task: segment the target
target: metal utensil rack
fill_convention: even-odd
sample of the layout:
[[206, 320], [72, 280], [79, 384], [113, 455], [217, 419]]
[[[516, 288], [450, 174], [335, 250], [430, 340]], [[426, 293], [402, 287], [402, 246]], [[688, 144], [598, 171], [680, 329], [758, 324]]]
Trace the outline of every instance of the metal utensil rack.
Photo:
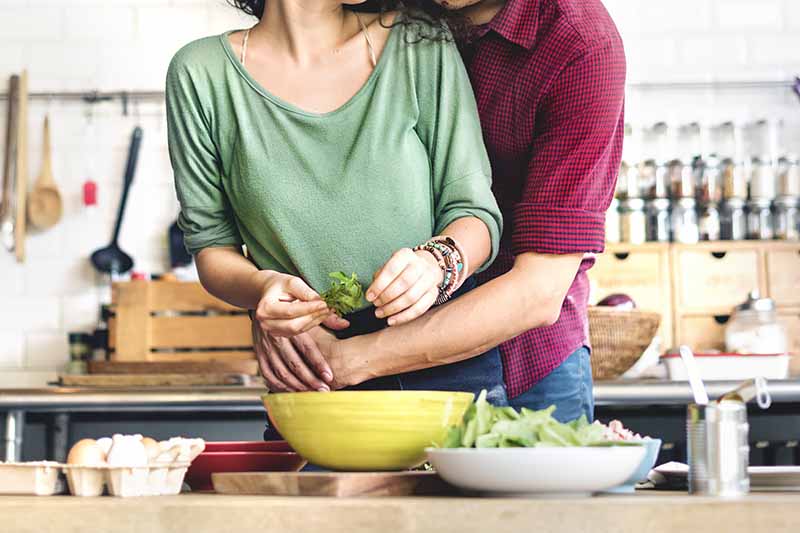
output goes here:
[[[721, 81], [693, 82], [635, 82], [628, 85], [629, 89], [640, 91], [693, 90], [712, 90], [716, 91], [729, 90], [768, 89], [776, 90], [781, 89], [790, 89], [800, 97], [800, 75], [791, 80]], [[164, 91], [93, 91], [53, 91], [33, 92], [28, 95], [30, 100], [40, 100], [77, 101], [89, 104], [95, 104], [116, 101], [121, 102], [123, 114], [127, 115], [130, 102], [159, 102], [164, 100], [165, 96]], [[9, 96], [5, 93], [0, 93], [0, 100], [5, 100]]]

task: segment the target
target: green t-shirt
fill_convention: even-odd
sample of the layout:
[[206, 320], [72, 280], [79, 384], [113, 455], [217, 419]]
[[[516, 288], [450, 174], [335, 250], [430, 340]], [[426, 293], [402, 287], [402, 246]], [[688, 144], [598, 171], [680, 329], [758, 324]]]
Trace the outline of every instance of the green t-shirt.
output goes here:
[[230, 45], [227, 34], [198, 40], [181, 49], [171, 61], [166, 83], [169, 148], [181, 210], [179, 220], [188, 250], [193, 254], [206, 247], [245, 245], [258, 267], [301, 276], [316, 290], [323, 291], [331, 284], [327, 274], [334, 271], [354, 272], [366, 283], [397, 249], [421, 244], [458, 218], [478, 216], [490, 229], [494, 259], [499, 245], [502, 218], [491, 189], [490, 166], [483, 141], [474, 97], [460, 56], [453, 42], [418, 40], [414, 26], [396, 25], [391, 31], [379, 62], [366, 83], [348, 102], [330, 113], [309, 113], [269, 93], [245, 71]]

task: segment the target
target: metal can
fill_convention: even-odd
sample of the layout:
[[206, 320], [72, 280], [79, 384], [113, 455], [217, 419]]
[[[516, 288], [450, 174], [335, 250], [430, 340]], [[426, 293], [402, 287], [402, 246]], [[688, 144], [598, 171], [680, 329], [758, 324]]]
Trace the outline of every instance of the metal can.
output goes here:
[[748, 239], [755, 240], [770, 240], [774, 238], [774, 222], [771, 208], [772, 202], [768, 199], [754, 199], [748, 202], [747, 229]]
[[783, 240], [800, 240], [800, 197], [796, 196], [781, 196], [775, 202], [775, 238]]
[[669, 242], [671, 237], [670, 209], [671, 203], [668, 198], [657, 198], [647, 202], [647, 241], [654, 242]]
[[747, 412], [744, 402], [727, 400], [706, 405], [688, 405], [686, 426], [687, 432], [687, 448], [689, 468], [689, 493], [722, 497], [737, 497], [747, 494], [751, 488], [748, 472], [749, 456]]
[[696, 208], [696, 201], [692, 198], [682, 198], [673, 203], [671, 218], [672, 224], [672, 233], [674, 241], [679, 243], [690, 244], [699, 242], [699, 229]]
[[644, 200], [637, 198], [630, 198], [620, 201], [620, 234], [621, 242], [635, 244], [643, 244], [646, 240], [646, 218], [644, 210]]

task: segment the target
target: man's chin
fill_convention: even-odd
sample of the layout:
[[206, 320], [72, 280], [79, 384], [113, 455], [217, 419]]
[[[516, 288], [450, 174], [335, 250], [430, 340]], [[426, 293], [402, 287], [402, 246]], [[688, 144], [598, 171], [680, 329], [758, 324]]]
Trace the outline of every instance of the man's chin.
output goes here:
[[457, 11], [469, 7], [473, 6], [481, 2], [483, 0], [432, 0], [442, 7], [450, 11]]

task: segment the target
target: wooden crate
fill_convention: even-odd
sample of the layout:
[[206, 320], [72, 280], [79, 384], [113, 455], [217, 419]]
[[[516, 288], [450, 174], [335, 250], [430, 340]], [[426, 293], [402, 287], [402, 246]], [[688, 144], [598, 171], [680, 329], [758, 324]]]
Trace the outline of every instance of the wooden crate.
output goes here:
[[775, 301], [779, 307], [800, 307], [800, 244], [774, 243], [766, 250], [766, 273], [768, 289], [768, 293]]
[[245, 310], [230, 305], [208, 294], [199, 283], [163, 281], [133, 281], [114, 284], [112, 295], [113, 317], [110, 322], [109, 339], [112, 361], [119, 362], [147, 361], [152, 362], [198, 362], [244, 360], [254, 360], [250, 320]]
[[636, 302], [640, 309], [659, 313], [662, 318], [659, 328], [659, 333], [664, 347], [671, 347], [673, 337], [673, 317], [671, 287], [669, 244], [649, 243], [644, 245], [609, 244], [604, 253], [597, 256], [596, 264], [588, 272], [598, 300], [613, 293], [621, 293], [629, 295]]

